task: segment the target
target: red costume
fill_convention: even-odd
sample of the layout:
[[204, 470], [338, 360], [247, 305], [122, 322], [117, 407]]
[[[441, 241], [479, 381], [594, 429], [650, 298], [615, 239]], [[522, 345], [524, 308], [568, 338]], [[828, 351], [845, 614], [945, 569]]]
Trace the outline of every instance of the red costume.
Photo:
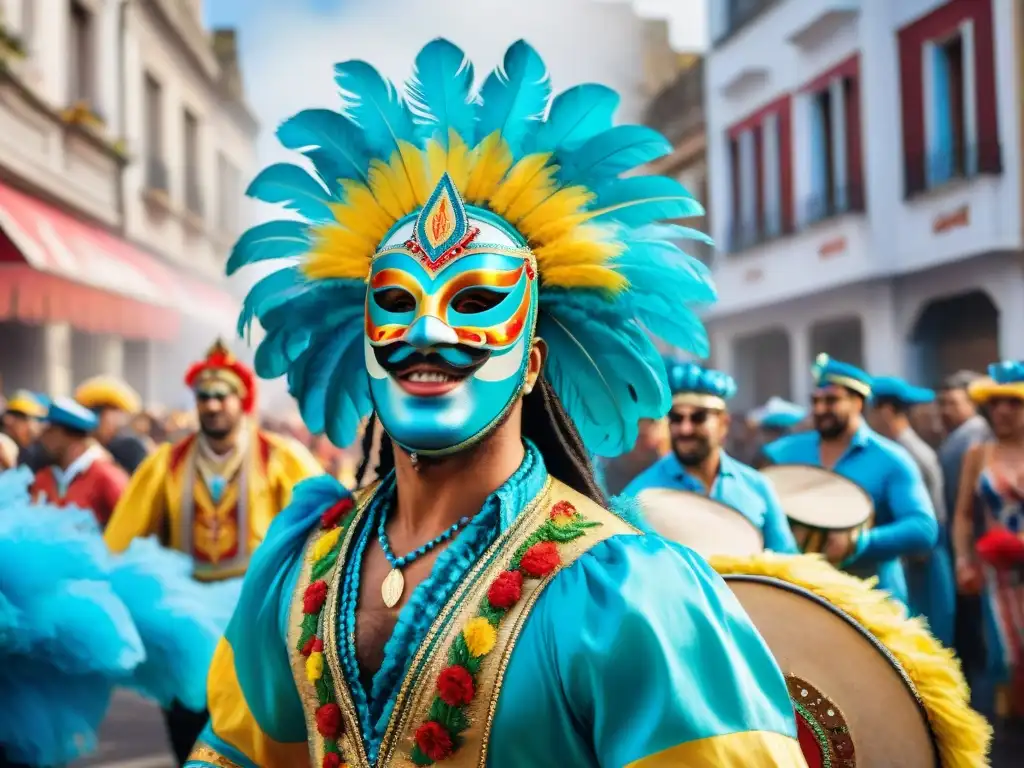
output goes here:
[[32, 488], [33, 499], [37, 500], [44, 495], [48, 503], [61, 507], [73, 506], [92, 511], [100, 525], [105, 527], [128, 482], [128, 475], [118, 466], [98, 447], [93, 447], [69, 468], [70, 482], [59, 482], [64, 473], [59, 468], [47, 467], [37, 472]]

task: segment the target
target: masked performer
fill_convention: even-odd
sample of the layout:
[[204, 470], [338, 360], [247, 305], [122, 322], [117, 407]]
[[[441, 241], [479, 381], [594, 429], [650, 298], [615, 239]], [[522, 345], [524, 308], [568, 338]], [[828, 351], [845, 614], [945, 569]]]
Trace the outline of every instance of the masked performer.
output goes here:
[[[626, 495], [635, 495], [646, 489], [654, 488], [691, 491], [706, 495], [740, 512], [763, 533], [765, 549], [794, 555], [799, 550], [776, 494], [769, 481], [754, 469], [732, 458], [722, 447], [730, 425], [727, 402], [736, 392], [736, 382], [727, 374], [691, 363], [669, 362], [668, 379], [673, 395], [668, 418], [673, 451], [637, 477], [626, 489]], [[685, 509], [679, 509], [679, 514], [686, 514]]]
[[[111, 551], [122, 552], [137, 537], [156, 536], [164, 546], [187, 554], [191, 574], [201, 582], [224, 582], [244, 575], [253, 552], [275, 516], [289, 503], [293, 486], [300, 480], [321, 472], [314, 458], [296, 441], [257, 429], [252, 416], [256, 395], [255, 376], [218, 341], [203, 360], [191, 366], [184, 381], [194, 392], [201, 430], [174, 444], [165, 444], [145, 460], [133, 476], [104, 534]], [[203, 699], [176, 693], [180, 688], [173, 679], [163, 686], [155, 679], [151, 686], [160, 689], [172, 742], [180, 762], [184, 762], [206, 720]], [[220, 627], [225, 627], [239, 589], [236, 582], [215, 592], [225, 603], [212, 602], [203, 614], [225, 615]], [[176, 628], [169, 624], [165, 629], [173, 638]], [[172, 674], [181, 662], [168, 666]]]
[[610, 127], [617, 96], [598, 84], [575, 87], [551, 101], [546, 65], [525, 42], [513, 45], [473, 99], [474, 70], [458, 48], [439, 39], [420, 51], [407, 101], [367, 63], [338, 64], [334, 74], [346, 99], [345, 113], [311, 109], [282, 124], [278, 135], [286, 146], [306, 149], [320, 180], [289, 164], [270, 167], [248, 189], [257, 198], [288, 203], [309, 221], [272, 221], [242, 235], [228, 268], [276, 256], [301, 256], [300, 265], [274, 273], [253, 287], [243, 310], [268, 332], [256, 356], [261, 376], [286, 375], [308, 427], [342, 446], [354, 441], [361, 419], [373, 409], [394, 445], [395, 470], [355, 500], [333, 477], [307, 481], [258, 549], [210, 676], [211, 723], [193, 753], [191, 766], [501, 766], [630, 765], [803, 766], [783, 675], [720, 578], [694, 553], [636, 529], [604, 508], [587, 456], [620, 454], [635, 442], [638, 419], [661, 417], [671, 405], [661, 357], [642, 324], [677, 347], [707, 351], [699, 320], [681, 302], [714, 298], [707, 272], [668, 241], [678, 230], [645, 225], [702, 211], [680, 184], [668, 178], [620, 177], [620, 173], [670, 151], [670, 145], [647, 127]]
[[870, 495], [874, 506], [874, 527], [855, 535], [829, 537], [824, 554], [833, 563], [860, 577], [878, 576], [880, 587], [905, 603], [907, 599], [906, 582], [900, 558], [930, 553], [938, 538], [938, 526], [926, 486], [919, 470], [905, 450], [873, 431], [863, 419], [864, 406], [871, 393], [871, 379], [863, 370], [823, 355], [819, 356], [813, 368], [815, 387], [812, 397], [814, 430], [789, 436], [768, 445], [764, 450], [767, 459], [773, 464], [808, 464], [832, 470], [858, 485]]

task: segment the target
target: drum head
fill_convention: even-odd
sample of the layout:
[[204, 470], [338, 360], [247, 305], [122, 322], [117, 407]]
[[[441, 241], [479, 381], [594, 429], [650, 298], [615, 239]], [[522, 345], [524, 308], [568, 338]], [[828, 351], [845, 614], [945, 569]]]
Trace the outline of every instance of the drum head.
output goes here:
[[761, 471], [771, 482], [777, 493], [785, 513], [792, 522], [829, 531], [848, 531], [862, 526], [871, 519], [873, 512], [873, 502], [866, 492], [850, 480], [832, 471], [810, 465], [785, 464], [765, 466]]
[[854, 768], [931, 768], [938, 765], [938, 754], [923, 706], [911, 681], [899, 665], [874, 637], [840, 610], [802, 588], [768, 576], [725, 575], [725, 579], [739, 599], [783, 671], [797, 712], [798, 734], [808, 765]]
[[692, 492], [667, 489], [649, 489], [638, 493], [637, 498], [646, 519], [655, 530], [664, 537], [689, 547], [706, 558], [716, 555], [746, 556], [760, 553], [765, 549], [761, 531], [742, 514], [729, 506]]

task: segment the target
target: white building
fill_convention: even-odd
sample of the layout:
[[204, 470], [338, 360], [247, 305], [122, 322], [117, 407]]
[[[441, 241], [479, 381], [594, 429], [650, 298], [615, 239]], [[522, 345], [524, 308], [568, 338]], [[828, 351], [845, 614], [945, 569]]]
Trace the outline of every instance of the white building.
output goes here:
[[1014, 0], [717, 0], [711, 3], [711, 48], [706, 58], [706, 112], [712, 234], [723, 250], [715, 269], [721, 299], [708, 317], [716, 365], [732, 371], [741, 382], [742, 407], [776, 394], [806, 400], [811, 359], [823, 350], [878, 374], [904, 375], [925, 384], [961, 367], [980, 368], [996, 358], [1024, 358], [1024, 277], [1022, 273], [1020, 75], [1016, 36], [1022, 10]]
[[[101, 372], [124, 376], [149, 399], [162, 396], [161, 383], [179, 381], [184, 365], [219, 332], [228, 333], [238, 303], [224, 290], [220, 273], [230, 241], [237, 234], [242, 175], [250, 171], [256, 128], [241, 99], [231, 35], [212, 38], [201, 29], [200, 3], [169, 0], [0, 0], [0, 380], [5, 391], [24, 386], [55, 394], [68, 393], [80, 379]], [[146, 97], [142, 72], [150, 72], [167, 86], [159, 153], [146, 139]], [[167, 193], [161, 207], [145, 185], [150, 157], [163, 161]], [[186, 131], [186, 107], [193, 110], [197, 131]]]

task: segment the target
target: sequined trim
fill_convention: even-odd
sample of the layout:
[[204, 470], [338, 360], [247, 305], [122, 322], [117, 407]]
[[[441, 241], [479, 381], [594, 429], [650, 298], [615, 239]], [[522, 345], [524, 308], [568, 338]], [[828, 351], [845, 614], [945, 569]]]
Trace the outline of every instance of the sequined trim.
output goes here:
[[856, 768], [857, 763], [854, 744], [851, 732], [843, 714], [833, 701], [826, 696], [814, 686], [797, 676], [791, 675], [787, 677], [787, 687], [797, 713], [815, 735], [821, 749], [824, 768]]
[[241, 768], [243, 767], [225, 757], [218, 752], [207, 745], [203, 744], [199, 744], [194, 748], [185, 764], [198, 763], [211, 766], [218, 768]]

